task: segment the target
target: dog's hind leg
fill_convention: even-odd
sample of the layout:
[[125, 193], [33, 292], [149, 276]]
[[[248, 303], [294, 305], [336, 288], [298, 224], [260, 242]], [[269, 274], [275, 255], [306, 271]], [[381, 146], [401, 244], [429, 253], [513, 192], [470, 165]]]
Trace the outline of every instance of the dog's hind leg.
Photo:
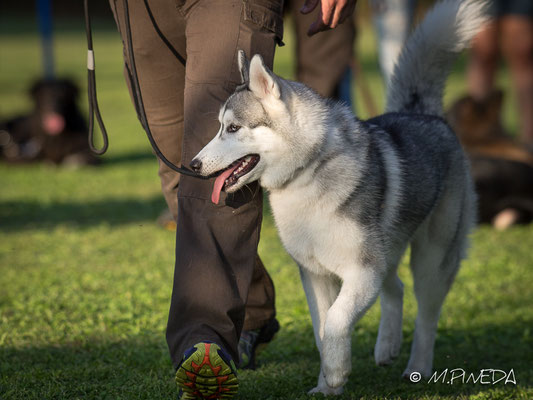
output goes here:
[[445, 201], [434, 211], [432, 216], [422, 225], [412, 242], [411, 253], [411, 266], [414, 282], [414, 290], [418, 305], [418, 310], [410, 358], [406, 369], [403, 374], [406, 379], [411, 373], [417, 372], [426, 377], [431, 375], [433, 362], [434, 346], [439, 316], [445, 298], [453, 282], [461, 261], [465, 254], [467, 245], [467, 236], [473, 223], [473, 195], [465, 194], [461, 200], [456, 198], [449, 201]]
[[388, 365], [399, 356], [402, 340], [402, 326], [403, 304], [403, 284], [397, 275], [397, 266], [390, 270], [383, 284], [380, 294], [381, 315], [378, 335], [374, 351], [374, 356], [376, 364], [381, 366]]
[[407, 378], [416, 371], [426, 377], [431, 375], [432, 370], [434, 346], [438, 322], [442, 305], [454, 275], [446, 274], [440, 267], [445, 256], [445, 249], [419, 239], [413, 243], [411, 251], [411, 264], [414, 282], [414, 290], [418, 305], [418, 312], [415, 324], [415, 328], [410, 357], [407, 368], [402, 375]]
[[380, 294], [380, 299], [381, 313], [379, 329], [374, 352], [375, 363], [382, 366], [391, 364], [394, 359], [399, 356], [402, 340], [403, 297], [403, 284], [397, 275], [398, 266], [407, 245], [400, 243], [389, 245], [389, 250], [387, 258], [388, 271], [382, 286]]
[[[300, 274], [311, 315], [316, 343], [319, 352], [322, 353], [322, 340], [324, 333], [324, 328], [327, 312], [337, 297], [340, 289], [340, 281], [336, 277], [329, 275], [319, 275], [314, 273], [305, 268], [300, 266]], [[318, 393], [322, 393], [325, 395], [337, 395], [342, 393], [342, 387], [338, 388], [332, 388], [327, 385], [321, 368], [318, 379], [317, 386], [308, 392], [309, 394]]]

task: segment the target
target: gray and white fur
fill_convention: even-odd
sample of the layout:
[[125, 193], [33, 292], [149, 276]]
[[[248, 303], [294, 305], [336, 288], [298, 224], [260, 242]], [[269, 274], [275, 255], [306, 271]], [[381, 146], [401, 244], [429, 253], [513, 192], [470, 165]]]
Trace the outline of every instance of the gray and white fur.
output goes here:
[[432, 371], [434, 342], [441, 306], [468, 248], [468, 235], [475, 223], [475, 196], [467, 162], [457, 138], [442, 118], [442, 93], [447, 74], [456, 55], [465, 48], [486, 18], [486, 2], [482, 0], [444, 0], [436, 5], [410, 37], [396, 67], [387, 101], [387, 114], [365, 121], [358, 120], [347, 106], [322, 98], [303, 84], [282, 79], [266, 68], [260, 56], [254, 56], [249, 65], [243, 53], [238, 57], [244, 84], [222, 106], [219, 117], [222, 126], [214, 139], [196, 156], [191, 165], [204, 176], [226, 169], [240, 159], [236, 174], [250, 162], [258, 163], [225, 191], [232, 192], [255, 180], [268, 190], [272, 209], [282, 242], [299, 267], [312, 318], [316, 342], [322, 360], [317, 385], [311, 393], [340, 394], [351, 370], [351, 334], [354, 325], [381, 295], [381, 319], [374, 354], [377, 365], [388, 365], [399, 355], [402, 339], [402, 309], [403, 285], [397, 275], [398, 264], [407, 247], [411, 245], [411, 265], [418, 308], [410, 359], [403, 376], [416, 372], [428, 377]]

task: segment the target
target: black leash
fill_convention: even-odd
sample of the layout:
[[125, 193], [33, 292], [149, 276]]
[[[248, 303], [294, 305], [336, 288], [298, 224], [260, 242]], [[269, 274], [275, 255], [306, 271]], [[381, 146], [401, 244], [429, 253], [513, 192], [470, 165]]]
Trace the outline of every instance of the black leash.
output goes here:
[[[88, 91], [89, 113], [89, 146], [92, 152], [98, 155], [102, 155], [107, 151], [108, 145], [108, 137], [100, 112], [98, 105], [96, 91], [95, 66], [92, 39], [92, 33], [88, 8], [88, 1], [84, 0], [84, 5], [85, 19], [87, 39], [88, 51], [87, 65], [88, 71]], [[103, 141], [103, 145], [101, 149], [97, 149], [94, 145], [94, 119], [95, 113], [102, 135]]]
[[[84, 0], [84, 5], [86, 29], [88, 46], [88, 85], [89, 107], [89, 143], [91, 150], [96, 154], [100, 155], [104, 154], [108, 147], [108, 138], [103, 121], [100, 114], [96, 94], [95, 71], [94, 55], [92, 43], [92, 34], [88, 6], [88, 0]], [[125, 19], [126, 40], [130, 66], [131, 70], [130, 75], [132, 86], [135, 105], [139, 115], [141, 123], [156, 154], [169, 168], [181, 174], [203, 179], [207, 179], [211, 178], [200, 175], [182, 166], [180, 168], [171, 162], [163, 155], [154, 139], [150, 129], [145, 111], [136, 68], [133, 48], [129, 14], [128, 1], [123, 0]], [[149, 7], [147, 0], [143, 0], [154, 28], [167, 47], [182, 64], [185, 65], [185, 60], [176, 50], [164, 36], [158, 26]], [[93, 143], [94, 117], [95, 113], [102, 133], [103, 145], [102, 149], [97, 149]]]

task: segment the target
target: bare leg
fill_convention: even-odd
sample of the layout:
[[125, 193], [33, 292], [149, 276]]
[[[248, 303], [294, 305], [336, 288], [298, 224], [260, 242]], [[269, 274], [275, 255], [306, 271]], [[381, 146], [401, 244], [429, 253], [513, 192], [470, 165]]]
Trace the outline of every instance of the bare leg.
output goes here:
[[508, 61], [511, 70], [513, 81], [518, 97], [518, 109], [520, 121], [520, 138], [526, 143], [533, 145], [533, 18], [510, 15], [502, 18], [501, 22], [502, 44], [502, 49]]
[[469, 93], [476, 99], [486, 99], [493, 89], [495, 73], [497, 68], [499, 55], [498, 46], [498, 22], [492, 22], [487, 24], [485, 28], [477, 35], [473, 41], [467, 73]]
[[412, 23], [414, 11], [417, 1], [415, 0], [382, 0], [374, 3], [381, 7], [374, 7], [374, 23], [378, 36], [378, 45], [380, 68], [385, 81], [385, 85], [388, 86], [398, 57], [408, 36]]

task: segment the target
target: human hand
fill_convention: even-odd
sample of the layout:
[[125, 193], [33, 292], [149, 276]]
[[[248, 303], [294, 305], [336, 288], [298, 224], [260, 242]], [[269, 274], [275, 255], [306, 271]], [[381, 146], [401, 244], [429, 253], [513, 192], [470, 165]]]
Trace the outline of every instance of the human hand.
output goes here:
[[313, 24], [309, 27], [307, 34], [311, 36], [319, 32], [335, 28], [337, 26], [351, 16], [355, 8], [357, 0], [306, 0], [300, 11], [303, 14], [308, 14], [311, 12], [320, 4], [320, 11], [318, 17]]

